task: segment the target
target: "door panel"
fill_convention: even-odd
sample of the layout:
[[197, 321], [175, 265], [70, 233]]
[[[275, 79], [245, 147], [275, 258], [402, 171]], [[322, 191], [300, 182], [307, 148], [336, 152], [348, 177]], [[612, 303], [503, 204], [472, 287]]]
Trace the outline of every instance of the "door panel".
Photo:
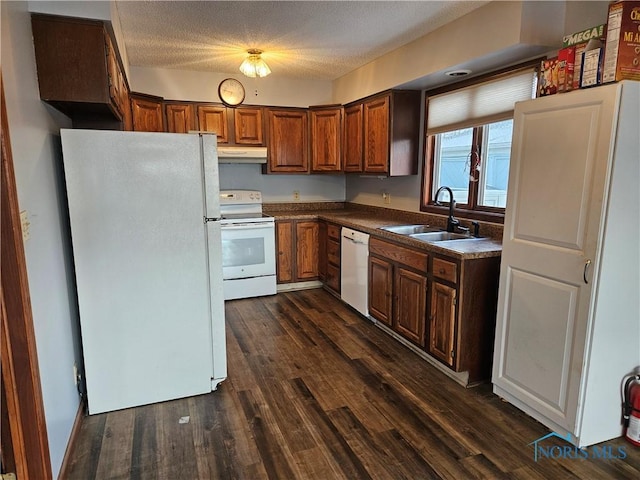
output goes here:
[[393, 264], [378, 258], [369, 256], [369, 313], [377, 319], [390, 326], [392, 322], [392, 300], [393, 278]]
[[560, 415], [566, 410], [566, 396], [571, 363], [571, 347], [576, 320], [575, 316], [578, 298], [578, 290], [576, 286], [509, 268], [509, 291], [506, 308], [510, 321], [505, 337], [504, 368], [503, 377], [521, 388], [523, 395], [531, 395], [546, 403], [550, 409], [556, 409]]
[[426, 300], [427, 280], [425, 276], [410, 271], [400, 267], [397, 267], [395, 279], [396, 300], [395, 307], [395, 327], [402, 335], [421, 346], [425, 344], [425, 334]]
[[431, 282], [430, 327], [429, 353], [435, 357], [441, 360], [450, 366], [454, 366], [455, 330], [456, 325], [455, 318], [455, 309], [456, 289], [437, 282]]
[[[589, 318], [593, 279], [597, 276], [599, 243], [602, 228], [601, 219], [608, 168], [617, 94], [613, 88], [574, 92], [570, 97], [547, 97], [517, 104], [515, 111], [510, 173], [502, 255], [494, 363], [493, 384], [569, 431], [574, 431]], [[584, 271], [589, 260], [592, 264], [589, 272]]]

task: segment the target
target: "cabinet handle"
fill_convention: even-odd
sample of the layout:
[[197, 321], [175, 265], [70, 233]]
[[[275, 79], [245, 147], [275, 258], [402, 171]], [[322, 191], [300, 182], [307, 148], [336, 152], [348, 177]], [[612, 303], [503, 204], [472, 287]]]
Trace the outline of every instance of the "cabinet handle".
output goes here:
[[445, 274], [446, 272], [447, 271], [443, 268], [442, 267], [439, 271], [440, 274]]
[[590, 259], [585, 262], [585, 264], [583, 274], [583, 279], [585, 284], [588, 284], [587, 273], [589, 268], [591, 264], [591, 260]]

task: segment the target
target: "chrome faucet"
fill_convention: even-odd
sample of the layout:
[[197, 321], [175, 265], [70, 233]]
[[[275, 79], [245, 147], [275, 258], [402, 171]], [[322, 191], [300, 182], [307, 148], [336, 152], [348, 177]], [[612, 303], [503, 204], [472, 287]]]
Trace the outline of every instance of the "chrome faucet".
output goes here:
[[453, 193], [450, 187], [442, 186], [437, 191], [435, 195], [434, 200], [435, 205], [443, 206], [438, 199], [439, 195], [442, 190], [446, 190], [449, 194], [449, 214], [447, 222], [447, 232], [454, 232], [459, 225], [460, 222], [454, 217], [454, 213], [455, 203]]

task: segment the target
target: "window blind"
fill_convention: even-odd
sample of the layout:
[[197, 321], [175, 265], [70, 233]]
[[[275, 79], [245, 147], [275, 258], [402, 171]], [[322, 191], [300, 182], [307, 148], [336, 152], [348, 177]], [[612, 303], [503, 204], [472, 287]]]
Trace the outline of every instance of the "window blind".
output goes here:
[[427, 134], [430, 135], [495, 122], [512, 118], [515, 102], [530, 99], [535, 97], [537, 78], [536, 68], [532, 66], [500, 77], [466, 87], [429, 97], [427, 107]]

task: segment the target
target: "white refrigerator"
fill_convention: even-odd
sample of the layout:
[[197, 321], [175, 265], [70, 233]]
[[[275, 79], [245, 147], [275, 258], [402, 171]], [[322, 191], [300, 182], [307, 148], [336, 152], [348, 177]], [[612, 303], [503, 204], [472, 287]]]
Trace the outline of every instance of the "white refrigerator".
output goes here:
[[62, 129], [61, 133], [80, 322], [88, 412], [94, 414], [206, 393], [214, 390], [227, 375], [221, 253], [217, 144], [215, 135], [182, 134]]

